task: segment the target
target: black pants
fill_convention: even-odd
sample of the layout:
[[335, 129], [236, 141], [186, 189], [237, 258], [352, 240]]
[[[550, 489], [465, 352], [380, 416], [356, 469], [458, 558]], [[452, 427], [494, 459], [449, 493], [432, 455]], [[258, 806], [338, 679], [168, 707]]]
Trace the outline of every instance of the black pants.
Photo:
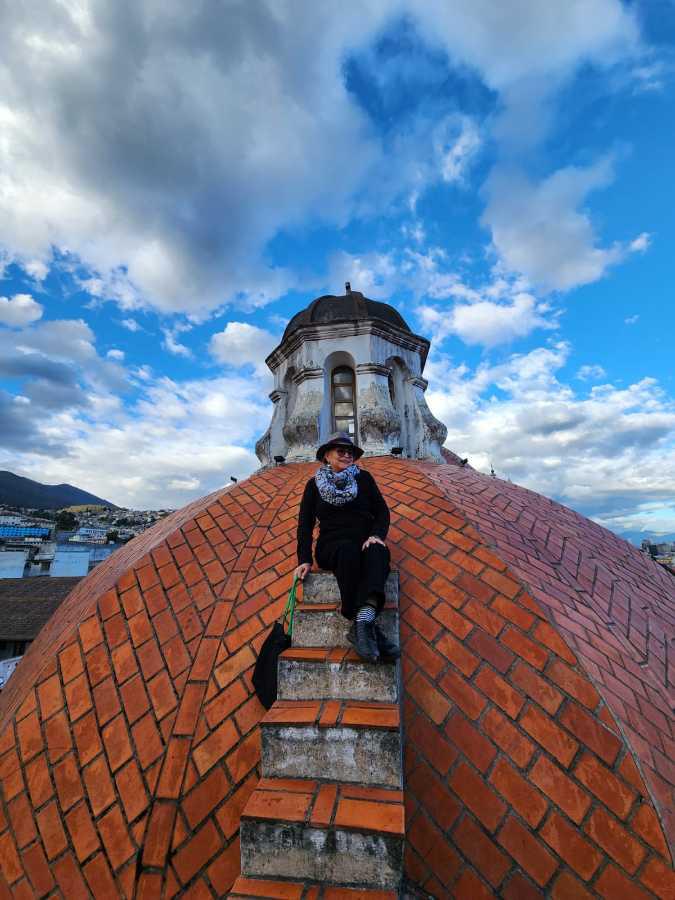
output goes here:
[[377, 613], [381, 611], [385, 603], [384, 586], [389, 573], [390, 553], [387, 547], [377, 543], [369, 545], [366, 550], [361, 550], [362, 542], [347, 539], [318, 543], [316, 549], [317, 564], [322, 568], [331, 571], [336, 577], [340, 592], [342, 608], [342, 615], [351, 620], [355, 618], [358, 609], [365, 605], [369, 597], [377, 597]]

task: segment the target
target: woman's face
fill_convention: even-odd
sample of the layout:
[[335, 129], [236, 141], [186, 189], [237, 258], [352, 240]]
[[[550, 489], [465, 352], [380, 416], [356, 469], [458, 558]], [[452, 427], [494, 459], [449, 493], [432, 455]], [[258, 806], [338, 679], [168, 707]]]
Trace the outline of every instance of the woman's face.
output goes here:
[[345, 447], [332, 447], [324, 454], [324, 461], [328, 463], [335, 472], [340, 472], [349, 467], [354, 462], [353, 451]]

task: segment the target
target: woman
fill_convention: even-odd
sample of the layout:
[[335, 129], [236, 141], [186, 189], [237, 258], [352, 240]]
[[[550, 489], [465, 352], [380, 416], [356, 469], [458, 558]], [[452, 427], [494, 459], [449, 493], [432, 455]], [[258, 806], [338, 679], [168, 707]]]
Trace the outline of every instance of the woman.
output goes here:
[[389, 572], [390, 553], [384, 542], [389, 526], [389, 511], [372, 475], [354, 464], [364, 453], [346, 433], [336, 432], [317, 451], [317, 458], [322, 464], [315, 476], [307, 482], [300, 507], [297, 535], [298, 541], [298, 566], [295, 573], [300, 580], [304, 579], [312, 565], [312, 537], [315, 520], [319, 520], [319, 533], [315, 554], [318, 566], [334, 573], [340, 590], [342, 615], [353, 622], [347, 637], [362, 658], [374, 663], [379, 658], [392, 660], [400, 655], [397, 646], [389, 640], [374, 621], [384, 605], [384, 585]]

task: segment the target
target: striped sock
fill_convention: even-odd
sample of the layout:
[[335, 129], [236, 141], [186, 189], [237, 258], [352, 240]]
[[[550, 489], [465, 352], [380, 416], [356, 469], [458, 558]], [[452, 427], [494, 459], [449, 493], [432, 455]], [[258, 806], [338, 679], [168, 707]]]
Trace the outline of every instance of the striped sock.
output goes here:
[[360, 608], [357, 613], [356, 618], [356, 622], [374, 622], [376, 615], [376, 610], [371, 606], [367, 605]]

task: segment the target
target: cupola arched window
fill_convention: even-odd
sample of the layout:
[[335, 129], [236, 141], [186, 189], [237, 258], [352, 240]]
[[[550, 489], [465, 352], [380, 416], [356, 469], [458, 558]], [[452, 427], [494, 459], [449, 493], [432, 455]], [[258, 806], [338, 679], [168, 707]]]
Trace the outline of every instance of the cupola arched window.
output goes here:
[[353, 370], [345, 365], [333, 370], [331, 378], [331, 390], [332, 416], [335, 430], [345, 432], [351, 435], [356, 435], [355, 375]]

